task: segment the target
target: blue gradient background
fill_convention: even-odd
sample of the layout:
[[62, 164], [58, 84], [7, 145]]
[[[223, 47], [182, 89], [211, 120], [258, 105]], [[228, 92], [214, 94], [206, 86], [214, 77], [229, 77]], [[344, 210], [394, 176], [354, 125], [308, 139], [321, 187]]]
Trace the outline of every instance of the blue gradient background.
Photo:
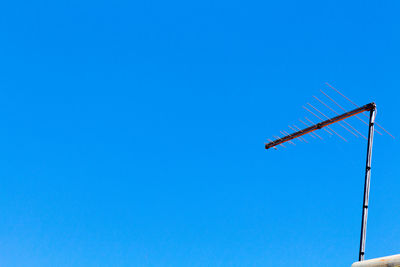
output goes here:
[[[310, 143], [275, 150], [264, 150], [263, 143], [288, 125], [307, 115], [301, 107], [323, 88], [349, 109], [353, 107], [324, 85], [328, 81], [361, 105], [375, 100], [378, 107], [377, 121], [399, 138], [399, 89], [400, 1], [63, 1], [16, 1], [2, 1], [0, 10], [0, 266], [200, 266], [350, 266], [358, 252], [366, 142], [347, 133], [341, 128], [334, 128], [349, 139], [347, 143], [323, 133], [323, 142], [307, 137]], [[400, 208], [399, 141], [378, 134], [375, 138], [366, 258], [400, 253]], [[366, 135], [367, 127], [355, 120], [350, 121]]]

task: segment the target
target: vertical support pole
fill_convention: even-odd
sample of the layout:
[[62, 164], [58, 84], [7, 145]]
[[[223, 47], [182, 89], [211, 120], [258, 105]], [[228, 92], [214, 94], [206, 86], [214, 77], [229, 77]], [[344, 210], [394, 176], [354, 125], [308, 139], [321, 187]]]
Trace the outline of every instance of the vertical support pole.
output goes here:
[[370, 186], [371, 162], [372, 152], [373, 140], [374, 128], [374, 124], [376, 113], [376, 107], [373, 103], [373, 107], [370, 111], [369, 131], [368, 136], [367, 154], [365, 175], [364, 192], [363, 205], [362, 214], [361, 235], [360, 240], [359, 261], [363, 261], [365, 252], [366, 234], [367, 223], [368, 211], [369, 196]]

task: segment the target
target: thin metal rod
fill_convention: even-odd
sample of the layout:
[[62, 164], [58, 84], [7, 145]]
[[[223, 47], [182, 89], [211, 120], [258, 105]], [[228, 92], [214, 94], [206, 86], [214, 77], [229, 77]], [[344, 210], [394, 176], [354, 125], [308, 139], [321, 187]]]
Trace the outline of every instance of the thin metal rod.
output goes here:
[[293, 139], [297, 138], [314, 131], [321, 129], [337, 122], [343, 120], [360, 113], [371, 110], [374, 106], [375, 105], [374, 103], [370, 103], [358, 108], [329, 119], [313, 125], [309, 127], [278, 139], [265, 145], [265, 148], [268, 149], [275, 146]]
[[[290, 141], [288, 141], [289, 143], [295, 146], [297, 145], [293, 142], [291, 141]], [[281, 134], [286, 135], [288, 135], [282, 131], [280, 131]]]
[[[336, 132], [337, 131], [334, 131], [331, 127], [327, 126], [327, 128], [335, 134], [337, 135], [346, 142], [347, 142], [347, 140]], [[323, 119], [321, 118], [317, 115], [311, 111], [307, 108], [303, 106], [303, 108], [304, 108], [315, 116], [321, 120]]]
[[[286, 131], [283, 131], [284, 135], [288, 135], [290, 134]], [[297, 145], [292, 141], [289, 141], [294, 144], [292, 145]]]
[[[315, 132], [311, 133], [313, 134], [322, 140], [324, 139]], [[303, 123], [305, 126], [309, 127], [309, 125], [300, 119], [298, 120]]]
[[[321, 118], [317, 115], [307, 108], [303, 106], [301, 106], [313, 115], [319, 119], [322, 120], [322, 118]], [[326, 129], [325, 130], [331, 134], [332, 135], [334, 134]], [[334, 132], [330, 127], [326, 127], [329, 129], [333, 131]], [[310, 121], [306, 116], [305, 118]]]
[[[340, 105], [332, 98], [328, 95], [322, 90], [320, 90], [324, 95], [340, 108], [345, 112], [346, 112], [346, 109], [345, 109]], [[359, 117], [360, 116], [355, 115], [355, 117], [366, 125], [368, 126], [369, 124]], [[381, 135], [384, 135], [376, 129], [374, 129], [374, 131]]]
[[[315, 133], [311, 132], [309, 134], [312, 138], [316, 139]], [[308, 127], [308, 125], [303, 122], [299, 119], [299, 121], [303, 123], [304, 125]], [[302, 130], [300, 128], [296, 127], [297, 130]]]
[[[315, 140], [316, 138], [315, 136], [314, 133], [310, 132], [309, 135], [313, 137]], [[304, 125], [308, 127], [308, 125], [304, 123], [300, 118], [299, 120], [300, 122], [304, 124]], [[300, 128], [296, 127], [297, 130], [302, 130]]]
[[290, 135], [287, 131], [283, 131], [285, 135]]
[[[322, 115], [327, 118], [329, 118], [329, 117], [319, 110], [313, 106], [309, 103], [307, 103], [307, 104], [318, 112]], [[358, 137], [355, 133], [351, 131], [342, 124], [340, 123], [342, 122], [338, 122], [339, 125], [343, 128], [351, 133], [358, 138]]]
[[[293, 127], [297, 129], [295, 130], [301, 131], [301, 129], [295, 125], [293, 123]], [[312, 137], [312, 133], [308, 133], [311, 135]], [[313, 138], [315, 138], [314, 135]], [[302, 138], [303, 138], [303, 137], [302, 136]]]
[[[300, 128], [293, 124], [293, 127], [297, 129], [295, 130], [302, 130]], [[305, 139], [304, 138], [305, 137], [300, 137], [302, 138], [306, 141], [307, 144], [309, 142]]]
[[[271, 142], [269, 143], [274, 142], [270, 139], [268, 139], [267, 140]], [[278, 149], [274, 146], [272, 147], [276, 150]], [[266, 143], [265, 145], [267, 145]]]
[[361, 233], [360, 242], [359, 257], [359, 261], [363, 261], [365, 252], [366, 235], [367, 223], [368, 211], [369, 197], [370, 187], [371, 167], [372, 149], [373, 143], [374, 125], [376, 113], [376, 107], [374, 103], [374, 108], [370, 110], [369, 131], [368, 136], [367, 153], [366, 164], [365, 175], [364, 192], [363, 203], [362, 214]]
[[[301, 142], [305, 142], [302, 140], [302, 138], [297, 139]], [[291, 134], [286, 131], [283, 131], [288, 135], [289, 135]], [[291, 129], [295, 131], [292, 127]], [[289, 127], [290, 127], [290, 126], [289, 125]]]
[[[314, 122], [309, 119], [310, 118], [305, 117], [305, 119], [309, 121], [310, 123], [315, 124]], [[322, 128], [331, 135], [333, 135], [333, 133], [332, 133], [325, 128]]]
[[326, 81], [326, 85], [333, 89], [334, 90], [338, 93], [343, 97], [353, 104], [353, 105], [357, 106], [357, 104], [356, 104], [351, 100], [343, 94], [338, 90], [328, 83]]
[[[351, 100], [343, 94], [337, 89], [332, 86], [328, 83], [326, 83], [327, 85], [338, 93], [350, 102], [355, 106], [358, 107], [358, 105], [356, 104]], [[375, 124], [379, 127], [393, 138], [395, 138], [392, 134], [387, 131], [387, 130], [377, 123]], [[367, 116], [366, 114], [363, 115]]]
[[[278, 144], [280, 145], [285, 148], [287, 147], [282, 144]], [[273, 136], [277, 139], [281, 138], [277, 136]]]
[[[300, 136], [299, 139], [300, 140], [304, 141], [304, 142], [308, 143], [308, 141], [304, 139], [304, 138]], [[288, 127], [291, 128], [295, 133], [296, 131], [296, 129], [295, 129], [289, 125]]]
[[[313, 96], [313, 97], [329, 109], [336, 114], [339, 115], [339, 113], [337, 112], [332, 108], [321, 100], [315, 96]], [[344, 123], [356, 132], [366, 140], [368, 139], [361, 133], [351, 125], [344, 120], [343, 119], [343, 123]]]

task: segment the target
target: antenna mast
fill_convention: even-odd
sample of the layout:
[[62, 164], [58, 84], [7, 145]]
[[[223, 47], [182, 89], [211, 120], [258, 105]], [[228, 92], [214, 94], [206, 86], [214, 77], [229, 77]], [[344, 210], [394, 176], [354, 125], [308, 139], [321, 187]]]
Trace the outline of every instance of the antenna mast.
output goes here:
[[[286, 134], [282, 137], [278, 137], [274, 140], [269, 140], [270, 142], [265, 144], [265, 149], [275, 148], [279, 145], [283, 146], [283, 143], [287, 142], [294, 145], [293, 140], [298, 138], [298, 140], [308, 143], [302, 136], [309, 134], [315, 139], [315, 135], [319, 137], [320, 136], [312, 132], [325, 128], [323, 129], [332, 136], [332, 132], [342, 139], [347, 142], [347, 140], [333, 130], [329, 125], [337, 123], [354, 135], [356, 134], [345, 127], [339, 122], [354, 116], [361, 121], [369, 126], [368, 138], [367, 138], [345, 121], [343, 122], [365, 139], [367, 139], [367, 152], [365, 172], [364, 190], [362, 212], [361, 232], [359, 254], [359, 261], [363, 261], [365, 252], [366, 235], [368, 211], [370, 186], [372, 149], [373, 143], [374, 131], [380, 134], [382, 134], [374, 128], [376, 113], [376, 104], [372, 102], [363, 106], [359, 107], [335, 88], [328, 84], [326, 84], [357, 107], [350, 111], [339, 114], [323, 102], [314, 96], [317, 100], [332, 111], [339, 115], [330, 118], [310, 104], [308, 103], [309, 106], [328, 119], [315, 124], [307, 118], [306, 119], [313, 124], [310, 126], [300, 120], [302, 123], [308, 127], [301, 130], [297, 126], [298, 131], [290, 134], [285, 131], [281, 131], [282, 134]], [[369, 111], [369, 123], [365, 122], [360, 118], [357, 115], [366, 111]], [[329, 96], [321, 90], [323, 94], [344, 111], [346, 110]], [[302, 107], [319, 119], [322, 120], [319, 116], [306, 107]], [[376, 124], [393, 138], [395, 137], [387, 131], [383, 127], [376, 123]], [[295, 129], [289, 126], [293, 131]], [[364, 115], [368, 117], [365, 113]]]
[[372, 147], [373, 143], [374, 127], [376, 112], [376, 106], [377, 105], [373, 104], [373, 108], [370, 110], [369, 129], [368, 137], [367, 152], [364, 188], [364, 196], [363, 201], [362, 218], [361, 231], [360, 244], [359, 257], [359, 261], [363, 261], [365, 252], [366, 232], [367, 225], [368, 209], [369, 198], [370, 184], [371, 169]]

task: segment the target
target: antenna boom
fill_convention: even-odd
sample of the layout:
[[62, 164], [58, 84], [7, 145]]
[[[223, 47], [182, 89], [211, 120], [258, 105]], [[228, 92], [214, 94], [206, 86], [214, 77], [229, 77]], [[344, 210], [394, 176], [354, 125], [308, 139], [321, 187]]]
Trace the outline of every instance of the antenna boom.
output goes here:
[[369, 111], [374, 110], [376, 105], [372, 102], [363, 106], [342, 114], [332, 118], [313, 125], [309, 127], [304, 129], [277, 139], [273, 141], [266, 144], [265, 145], [265, 149], [268, 149], [289, 141], [296, 138], [301, 137], [301, 136], [312, 132], [323, 128], [332, 124], [348, 118], [355, 115], [359, 114], [365, 111]]

